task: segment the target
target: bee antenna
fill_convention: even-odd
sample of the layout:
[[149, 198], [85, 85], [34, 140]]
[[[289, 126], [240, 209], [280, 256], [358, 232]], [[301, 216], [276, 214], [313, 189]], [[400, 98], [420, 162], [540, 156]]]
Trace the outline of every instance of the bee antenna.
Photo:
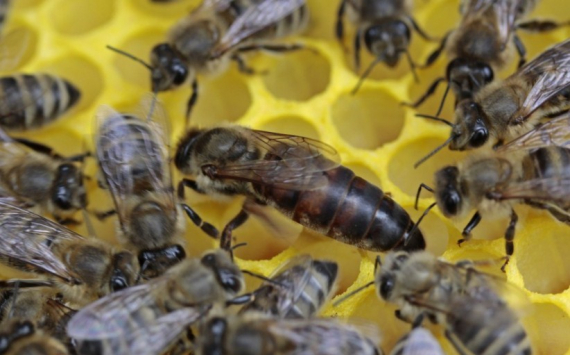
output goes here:
[[141, 59], [127, 52], [112, 46], [108, 45], [106, 45], [107, 49], [109, 49], [113, 51], [129, 58], [141, 64], [151, 71], [154, 70], [152, 66]]
[[249, 245], [248, 244], [247, 242], [243, 242], [238, 244], [237, 244], [232, 247], [231, 248], [232, 251], [235, 251], [235, 249]]
[[333, 303], [333, 307], [336, 307], [346, 300], [369, 287], [374, 285], [374, 281], [372, 281], [343, 296], [339, 299], [337, 300]]
[[[408, 235], [412, 235], [418, 229], [420, 224], [427, 214], [429, 213], [432, 208], [436, 206], [437, 202], [434, 202], [424, 210], [424, 211], [420, 217], [412, 228], [408, 233]], [[406, 246], [411, 238], [409, 239], [408, 239], [404, 242], [404, 246]]]
[[442, 98], [442, 100], [439, 106], [436, 114], [435, 117], [439, 117], [440, 114], [443, 109], [444, 105], [445, 102], [450, 89], [450, 83], [448, 80], [447, 84], [446, 89]]
[[417, 117], [424, 118], [432, 120], [443, 123], [453, 128], [455, 125], [449, 121], [445, 119], [441, 118], [437, 116], [428, 115], [424, 114], [416, 114], [415, 116]]
[[417, 168], [426, 161], [446, 146], [456, 137], [455, 135], [451, 135], [448, 139], [429, 153], [414, 164], [414, 168]]
[[421, 183], [417, 191], [415, 202], [414, 206], [415, 210], [418, 210], [418, 205], [419, 199], [421, 192], [422, 189], [424, 189], [432, 193], [436, 192], [434, 190], [434, 189], [427, 185], [423, 183]]
[[158, 99], [157, 95], [157, 91], [155, 89], [152, 94], [152, 98], [148, 112], [147, 118], [147, 122], [151, 122], [156, 106]]
[[364, 80], [368, 77], [372, 70], [378, 63], [382, 61], [381, 59], [377, 58], [370, 64], [360, 78], [357, 84], [353, 90], [352, 89], [351, 95], [355, 95], [360, 88], [364, 82]]
[[286, 287], [284, 288], [288, 287], [282, 283], [281, 283], [270, 278], [268, 278], [262, 275], [255, 273], [251, 271], [242, 269], [241, 272], [244, 274], [246, 274], [264, 281], [269, 283], [277, 285], [281, 287]]
[[419, 78], [417, 74], [416, 68], [416, 64], [414, 63], [408, 50], [407, 49], [403, 51], [405, 53], [411, 70], [414, 77], [415, 82], [417, 83], [419, 82]]

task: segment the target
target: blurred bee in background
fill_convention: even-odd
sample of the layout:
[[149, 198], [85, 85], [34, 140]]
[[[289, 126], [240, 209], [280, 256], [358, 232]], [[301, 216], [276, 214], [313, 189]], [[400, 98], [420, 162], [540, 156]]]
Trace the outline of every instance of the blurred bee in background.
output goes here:
[[447, 337], [459, 353], [496, 355], [501, 354], [531, 354], [530, 342], [515, 310], [510, 308], [506, 301], [517, 302], [516, 306], [522, 306], [524, 297], [522, 292], [497, 277], [475, 270], [475, 264], [466, 261], [452, 264], [439, 260], [428, 252], [409, 253], [401, 251], [387, 254], [384, 264], [380, 266], [378, 257], [375, 274], [375, 285], [381, 298], [400, 307], [396, 314], [399, 319], [420, 325], [425, 316], [432, 322], [443, 326]]
[[19, 281], [29, 287], [51, 286], [61, 292], [63, 300], [75, 306], [83, 306], [111, 292], [117, 291], [134, 284], [138, 277], [139, 266], [136, 259], [129, 251], [118, 251], [97, 239], [87, 239], [58, 224], [31, 212], [0, 201], [0, 262], [16, 269], [36, 274], [40, 279], [24, 280]]
[[570, 166], [568, 162], [570, 151], [567, 147], [570, 130], [570, 119], [566, 113], [540, 126], [511, 142], [498, 148], [496, 153], [474, 156], [462, 163], [444, 167], [435, 173], [435, 190], [422, 183], [418, 192], [424, 187], [435, 194], [437, 205], [445, 216], [451, 218], [464, 216], [473, 209], [478, 209], [462, 232], [463, 238], [459, 242], [470, 239], [472, 231], [484, 217], [495, 218], [510, 217], [510, 222], [505, 233], [507, 261], [514, 251], [513, 241], [518, 217], [512, 206], [518, 203], [524, 203], [536, 208], [546, 209], [557, 219], [570, 225]]
[[358, 177], [349, 169], [340, 165], [337, 152], [329, 145], [309, 138], [250, 129], [233, 125], [208, 129], [192, 129], [180, 140], [174, 161], [176, 166], [183, 174], [195, 176], [195, 180], [185, 179], [181, 182], [199, 193], [230, 196], [243, 195], [248, 197], [241, 211], [225, 228], [222, 234], [222, 240], [231, 240], [231, 232], [246, 221], [251, 212], [265, 219], [269, 218], [259, 206], [269, 205], [301, 225], [342, 242], [370, 251], [384, 251], [392, 249], [416, 250], [425, 248], [425, 240], [405, 210], [377, 187]]
[[192, 109], [198, 97], [198, 89], [197, 74], [215, 74], [226, 70], [230, 60], [236, 61], [241, 71], [252, 75], [255, 71], [247, 66], [242, 57], [243, 53], [258, 50], [280, 52], [302, 48], [299, 44], [289, 45], [274, 43], [275, 39], [296, 34], [304, 29], [308, 21], [308, 11], [304, 0], [204, 0], [198, 8], [175, 25], [167, 36], [167, 41], [156, 45], [152, 50], [150, 64], [145, 63], [129, 54], [111, 47], [110, 48], [143, 64], [151, 71], [152, 92], [173, 90], [190, 81], [193, 90], [187, 104], [186, 117], [188, 121]]
[[0, 32], [2, 31], [6, 22], [9, 12], [11, 6], [12, 0], [0, 0]]
[[30, 208], [35, 207], [42, 213], [47, 213], [63, 224], [75, 224], [80, 223], [73, 218], [75, 212], [87, 206], [87, 196], [83, 181], [84, 177], [82, 171], [74, 162], [81, 162], [89, 154], [82, 154], [66, 158], [56, 153], [49, 147], [40, 143], [20, 138], [12, 138], [0, 129], [0, 199]]
[[382, 353], [377, 347], [379, 340], [378, 331], [373, 324], [369, 324], [365, 334], [355, 326], [340, 323], [332, 319], [274, 319], [252, 311], [238, 316], [213, 316], [201, 327], [195, 351], [196, 355], [217, 354], [231, 355], [244, 354], [257, 355], [288, 354], [339, 355], [343, 354], [366, 355], [377, 355]]
[[376, 58], [365, 71], [352, 93], [356, 93], [364, 80], [370, 73], [376, 64], [383, 62], [390, 67], [395, 67], [404, 53], [417, 81], [416, 66], [412, 59], [408, 49], [410, 44], [412, 28], [422, 37], [427, 40], [432, 40], [419, 26], [412, 16], [413, 0], [341, 0], [336, 21], [336, 37], [342, 43], [344, 39], [344, 30], [343, 19], [346, 12], [351, 21], [357, 28], [354, 40], [354, 63], [357, 73], [360, 69], [360, 54], [362, 41], [370, 53]]
[[80, 354], [87, 350], [99, 354], [161, 354], [173, 347], [190, 325], [204, 317], [212, 307], [246, 303], [252, 300], [252, 294], [239, 295], [246, 288], [242, 271], [233, 263], [231, 246], [229, 249], [218, 249], [206, 252], [201, 258], [186, 259], [169, 269], [162, 275], [144, 283], [107, 296], [81, 309], [69, 322], [67, 330], [69, 336], [78, 342]]
[[496, 81], [486, 86], [471, 99], [467, 99], [458, 103], [455, 112], [455, 124], [436, 117], [422, 115], [422, 117], [432, 118], [445, 123], [451, 127], [452, 131], [449, 139], [418, 162], [416, 167], [448, 144], [451, 150], [465, 150], [478, 148], [489, 142], [497, 146], [528, 132], [544, 118], [548, 118], [566, 110], [570, 107], [570, 90], [570, 73], [567, 68], [570, 61], [570, 40], [566, 40], [550, 48], [503, 81]]
[[253, 301], [242, 308], [241, 313], [255, 311], [280, 318], [307, 319], [317, 315], [324, 305], [334, 294], [338, 272], [338, 264], [332, 261], [320, 260], [314, 260], [308, 255], [300, 255], [287, 261], [276, 270], [270, 278], [274, 282], [264, 282], [255, 293], [256, 295]]
[[194, 223], [211, 236], [216, 237], [218, 233], [215, 227], [203, 221], [188, 205], [179, 202], [173, 187], [171, 173], [169, 151], [169, 133], [165, 115], [153, 98], [147, 111], [148, 119], [144, 121], [133, 115], [119, 113], [108, 107], [101, 107], [97, 116], [96, 154], [105, 185], [110, 190], [115, 206], [113, 211], [98, 215], [102, 218], [117, 213], [119, 218], [118, 229], [118, 239], [130, 250], [136, 250], [141, 268], [141, 275], [146, 278], [158, 276], [169, 267], [183, 259], [186, 254], [182, 246], [185, 227], [184, 210]]
[[69, 353], [65, 345], [56, 339], [46, 334], [41, 330], [37, 329], [30, 321], [15, 320], [7, 324], [0, 325], [0, 354], [11, 355], [68, 355]]
[[400, 338], [390, 353], [390, 355], [445, 355], [440, 345], [431, 333], [431, 332], [419, 325], [415, 325], [411, 331]]

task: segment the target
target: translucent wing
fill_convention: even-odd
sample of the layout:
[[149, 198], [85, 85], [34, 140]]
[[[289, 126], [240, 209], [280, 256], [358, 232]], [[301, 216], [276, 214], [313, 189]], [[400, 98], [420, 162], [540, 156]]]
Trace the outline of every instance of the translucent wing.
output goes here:
[[[434, 337], [427, 329], [420, 327], [414, 329], [401, 340], [398, 343], [403, 340], [403, 346], [402, 355], [443, 355], [445, 354], [437, 340]], [[394, 354], [394, 351], [390, 354]]]
[[566, 204], [570, 202], [570, 178], [560, 177], [558, 178], [555, 177], [551, 178], [542, 178], [532, 179], [510, 184], [496, 191], [492, 191], [492, 198], [499, 200], [518, 199], [541, 200], [547, 202]]
[[552, 47], [524, 66], [508, 80], [514, 77], [527, 81], [531, 80], [533, 84], [530, 90], [520, 108], [509, 120], [509, 125], [516, 125], [523, 122], [546, 102], [570, 87], [570, 40], [567, 40]]
[[123, 224], [130, 219], [131, 208], [126, 204], [130, 197], [151, 191], [171, 191], [167, 201], [174, 207], [174, 199], [167, 147], [167, 142], [164, 141], [165, 129], [160, 126], [160, 122], [153, 122], [148, 123], [132, 115], [120, 114], [108, 106], [104, 106], [98, 110], [97, 119], [96, 152], [101, 171], [113, 197], [120, 220]]
[[72, 270], [53, 253], [52, 249], [63, 241], [84, 241], [84, 238], [60, 225], [34, 213], [0, 201], [0, 262], [12, 267], [18, 268], [24, 271], [33, 272], [41, 274], [50, 274], [69, 282], [80, 282]]
[[256, 160], [229, 163], [223, 167], [210, 165], [202, 167], [206, 174], [211, 174], [213, 178], [232, 179], [267, 185], [278, 188], [297, 190], [306, 190], [315, 189], [326, 185], [329, 181], [324, 173], [339, 166], [339, 157], [334, 148], [317, 140], [304, 137], [254, 130], [250, 130], [251, 139], [265, 154]]
[[226, 10], [232, 5], [232, 1], [235, 1], [233, 0], [203, 0], [201, 5], [198, 7], [199, 11], [207, 11], [222, 12]]
[[564, 148], [568, 148], [570, 145], [570, 115], [564, 113], [556, 118], [539, 125], [532, 130], [510, 142], [497, 148], [497, 152], [502, 153], [506, 153], [522, 149], [527, 150], [550, 147], [554, 146]]
[[232, 24], [228, 30], [221, 39], [219, 43], [213, 51], [213, 57], [219, 57], [233, 48], [238, 46], [251, 36], [283, 19], [305, 4], [305, 0], [264, 0], [248, 7]]
[[24, 28], [20, 28], [12, 31], [7, 34], [0, 37], [0, 71], [7, 72], [13, 71], [20, 63], [24, 54], [28, 48], [30, 40], [30, 31]]

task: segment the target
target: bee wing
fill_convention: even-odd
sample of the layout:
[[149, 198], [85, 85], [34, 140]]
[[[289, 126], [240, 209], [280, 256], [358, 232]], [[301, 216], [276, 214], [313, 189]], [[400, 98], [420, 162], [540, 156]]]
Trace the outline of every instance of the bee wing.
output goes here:
[[334, 148], [320, 141], [304, 137], [256, 130], [251, 130], [251, 139], [266, 154], [258, 159], [238, 162], [229, 163], [222, 167], [214, 166], [214, 175], [219, 178], [232, 179], [267, 185], [278, 188], [297, 190], [315, 189], [326, 185], [328, 181], [324, 173], [339, 166], [339, 156]]
[[514, 76], [521, 78], [526, 81], [530, 80], [534, 82], [519, 110], [513, 114], [508, 123], [511, 125], [516, 125], [523, 122], [546, 102], [570, 87], [570, 40], [567, 40], [552, 47], [544, 52], [532, 61], [523, 66]]
[[52, 251], [53, 245], [65, 240], [74, 241], [84, 241], [84, 238], [68, 229], [39, 215], [4, 202], [0, 200], [0, 261], [9, 266], [16, 267], [24, 271], [40, 273], [47, 273], [70, 282], [76, 280], [76, 276]]
[[545, 202], [566, 204], [566, 203], [570, 202], [570, 178], [541, 178], [526, 180], [508, 185], [491, 193], [494, 199], [502, 200], [515, 199], [524, 199], [535, 200]]
[[[323, 319], [266, 321], [262, 326], [267, 328], [270, 333], [290, 343], [294, 350], [289, 354], [300, 355], [310, 355], [314, 354], [327, 355], [338, 355], [345, 354], [348, 350], [352, 353], [367, 354], [371, 355], [380, 353], [377, 348], [380, 338], [377, 327], [369, 321], [365, 330], [369, 334], [365, 334], [360, 330], [361, 325], [357, 326], [350, 324], [345, 324], [328, 319]], [[375, 334], [374, 338], [371, 334]]]
[[240, 45], [245, 40], [256, 33], [274, 24], [283, 18], [289, 15], [297, 9], [305, 4], [305, 0], [263, 0], [248, 7], [232, 24], [213, 51], [213, 57], [219, 57], [233, 48]]
[[539, 125], [532, 130], [508, 143], [497, 148], [496, 152], [505, 153], [521, 150], [530, 150], [555, 146], [557, 147], [566, 148], [570, 146], [570, 115], [565, 113], [545, 123]]
[[145, 122], [132, 116], [121, 114], [107, 106], [102, 106], [97, 113], [97, 133], [95, 145], [100, 168], [112, 194], [121, 223], [130, 219], [130, 208], [126, 204], [130, 197], [137, 194], [137, 183], [143, 181], [151, 184], [144, 189], [164, 192], [171, 191], [172, 193], [164, 195], [168, 203], [174, 204], [174, 193], [171, 179], [167, 143], [164, 139], [166, 131], [160, 127], [162, 121]]
[[288, 310], [290, 310], [303, 293], [305, 287], [309, 281], [311, 276], [312, 258], [310, 255], [304, 254], [292, 258], [280, 265], [272, 274], [270, 277], [284, 286], [275, 285], [274, 287], [283, 288], [282, 296], [278, 301], [278, 309], [281, 314], [286, 314]]
[[24, 54], [28, 48], [30, 40], [30, 32], [22, 27], [17, 29], [13, 30], [7, 34], [0, 37], [0, 71], [7, 72], [13, 71], [20, 63]]
[[402, 355], [445, 355], [440, 345], [431, 332], [424, 328], [419, 327], [414, 329], [408, 334], [398, 341], [398, 343], [395, 347], [395, 350], [402, 341], [403, 348]]
[[233, 0], [203, 0], [201, 5], [199, 6], [197, 10], [201, 11], [205, 11], [222, 12], [228, 9], [231, 5]]

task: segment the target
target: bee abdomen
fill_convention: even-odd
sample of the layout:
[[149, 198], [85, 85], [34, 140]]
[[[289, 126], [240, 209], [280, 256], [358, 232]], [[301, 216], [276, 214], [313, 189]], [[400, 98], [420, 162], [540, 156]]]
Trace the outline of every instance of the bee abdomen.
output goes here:
[[322, 307], [329, 297], [328, 297], [332, 290], [333, 285], [337, 275], [338, 266], [335, 262], [321, 261], [313, 261], [311, 268], [311, 274], [307, 283], [297, 301], [291, 309], [285, 316], [285, 318], [310, 318], [316, 314]]
[[278, 22], [271, 26], [265, 30], [261, 31], [256, 37], [267, 38], [281, 38], [293, 35], [298, 33], [304, 30], [308, 22], [309, 16], [309, 12], [307, 6], [305, 4], [286, 16]]
[[0, 78], [1, 101], [0, 106], [0, 126], [8, 130], [17, 131], [38, 128], [50, 123], [63, 115], [78, 102], [81, 96], [79, 89], [69, 82], [57, 76], [46, 74], [37, 74], [31, 75], [24, 74], [4, 77]]

